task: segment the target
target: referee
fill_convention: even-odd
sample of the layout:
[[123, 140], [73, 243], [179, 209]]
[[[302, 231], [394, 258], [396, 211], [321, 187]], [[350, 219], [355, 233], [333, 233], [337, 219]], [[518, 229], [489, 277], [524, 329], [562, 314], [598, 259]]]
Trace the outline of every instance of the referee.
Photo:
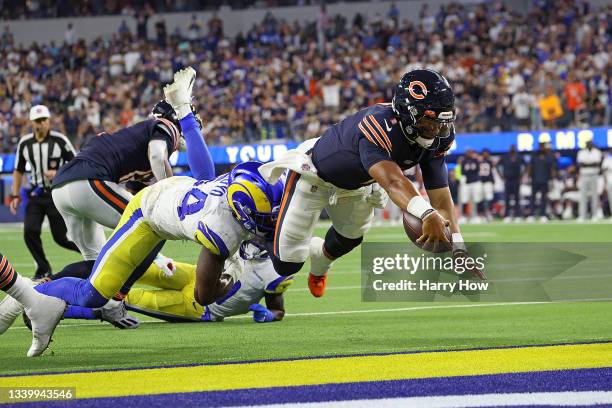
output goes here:
[[63, 163], [72, 159], [75, 155], [74, 148], [66, 136], [61, 133], [50, 130], [50, 111], [45, 105], [36, 105], [31, 108], [29, 116], [33, 132], [20, 138], [17, 149], [10, 206], [11, 213], [16, 214], [21, 198], [20, 193], [23, 177], [28, 162], [31, 170], [31, 182], [32, 188], [28, 193], [29, 198], [25, 209], [24, 230], [24, 236], [25, 242], [37, 265], [34, 278], [40, 278], [51, 274], [52, 270], [44, 252], [41, 239], [41, 228], [45, 215], [48, 217], [53, 238], [57, 244], [67, 249], [78, 251], [76, 245], [67, 239], [67, 230], [63, 219], [54, 205], [51, 195], [51, 182], [57, 170]]

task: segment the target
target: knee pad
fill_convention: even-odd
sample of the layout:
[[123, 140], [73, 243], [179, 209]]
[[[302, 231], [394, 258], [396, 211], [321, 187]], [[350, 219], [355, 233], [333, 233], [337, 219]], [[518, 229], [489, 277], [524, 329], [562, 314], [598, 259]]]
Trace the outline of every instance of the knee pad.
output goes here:
[[272, 253], [269, 252], [270, 259], [271, 259], [275, 270], [279, 275], [283, 276], [287, 276], [295, 274], [301, 269], [305, 262], [286, 262], [281, 260]]
[[363, 237], [356, 238], [354, 239], [345, 237], [341, 235], [331, 226], [325, 236], [324, 248], [325, 252], [334, 258], [338, 258], [348, 253], [361, 244], [363, 240]]

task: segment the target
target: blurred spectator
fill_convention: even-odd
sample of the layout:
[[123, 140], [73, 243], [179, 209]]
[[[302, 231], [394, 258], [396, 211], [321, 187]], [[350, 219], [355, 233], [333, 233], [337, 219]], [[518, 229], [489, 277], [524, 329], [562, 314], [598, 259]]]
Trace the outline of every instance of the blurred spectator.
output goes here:
[[[461, 202], [464, 207], [463, 214], [468, 215], [471, 222], [479, 222], [478, 214], [477, 210], [479, 205], [482, 200], [482, 184], [479, 173], [479, 160], [477, 154], [472, 150], [468, 148], [463, 159], [460, 164], [460, 170], [463, 177], [460, 187]], [[467, 213], [467, 208], [469, 205], [469, 216]]]
[[505, 206], [504, 222], [511, 222], [515, 218], [521, 218], [522, 216], [520, 190], [520, 186], [522, 175], [524, 168], [524, 163], [522, 157], [517, 153], [515, 145], [511, 145], [508, 153], [503, 158], [501, 162], [502, 173], [504, 178]]
[[492, 219], [491, 211], [492, 209], [492, 203], [494, 196], [494, 165], [490, 157], [490, 151], [487, 149], [483, 149], [479, 164], [479, 174], [482, 187], [481, 202], [483, 215], [488, 220]]
[[[322, 6], [317, 19], [309, 22], [287, 22], [268, 12], [263, 20], [233, 39], [224, 35], [223, 22], [216, 14], [207, 23], [207, 32], [186, 26], [183, 33], [168, 33], [163, 19], [155, 18], [154, 42], [146, 41], [148, 22], [155, 12], [148, 2], [80, 2], [68, 0], [36, 9], [18, 6], [1, 12], [6, 16], [34, 16], [40, 17], [122, 13], [135, 16], [136, 33], [113, 34], [88, 42], [79, 40], [72, 44], [33, 44], [29, 47], [16, 47], [8, 28], [3, 32], [0, 71], [0, 110], [5, 100], [9, 107], [9, 146], [27, 125], [22, 113], [34, 103], [46, 103], [56, 112], [67, 112], [68, 106], [75, 106], [83, 124], [85, 114], [98, 132], [118, 125], [126, 100], [130, 98], [135, 117], [144, 117], [162, 96], [161, 89], [179, 67], [191, 64], [200, 72], [195, 103], [207, 124], [210, 144], [255, 142], [280, 137], [299, 140], [318, 136], [328, 125], [365, 106], [391, 100], [390, 90], [401, 73], [414, 68], [438, 68], [448, 77], [455, 91], [459, 113], [456, 129], [460, 132], [539, 128], [569, 125], [571, 103], [565, 90], [568, 83], [579, 83], [586, 88], [583, 110], [590, 126], [601, 126], [612, 121], [610, 90], [612, 67], [610, 36], [612, 24], [612, 6], [584, 8], [569, 0], [536, 2], [525, 15], [514, 11], [499, 2], [472, 5], [448, 4], [439, 9], [423, 5], [418, 25], [406, 20], [392, 24], [393, 6], [374, 14], [358, 15], [348, 24], [343, 16], [333, 16]], [[151, 2], [158, 11], [196, 11], [210, 2]], [[202, 39], [190, 41], [198, 30]], [[245, 0], [240, 5], [251, 6], [256, 2]]]
[[541, 222], [548, 222], [547, 209], [548, 201], [549, 183], [556, 175], [556, 170], [557, 166], [555, 157], [551, 152], [546, 142], [540, 142], [538, 150], [532, 154], [528, 172], [531, 178], [531, 201], [530, 205], [531, 211], [528, 221], [532, 222], [536, 214], [536, 202], [539, 197], [539, 206], [538, 211]]
[[540, 108], [540, 112], [541, 116], [547, 127], [551, 128], [555, 128], [557, 125], [557, 120], [562, 117], [563, 111], [560, 98], [556, 93], [552, 85], [548, 85], [546, 88], [546, 93], [538, 102]]
[[584, 114], [584, 110], [586, 107], [586, 97], [587, 91], [583, 82], [576, 79], [575, 73], [572, 70], [569, 74], [568, 79], [565, 85], [564, 89], [567, 107], [572, 116], [572, 122], [574, 126], [583, 125], [586, 118]]
[[72, 23], [68, 23], [67, 28], [64, 34], [64, 40], [67, 45], [73, 45], [76, 43], [77, 35]]
[[77, 138], [79, 128], [80, 124], [79, 119], [77, 116], [76, 110], [74, 106], [69, 106], [66, 114], [65, 112], [63, 122], [64, 128], [64, 132], [73, 144]]
[[589, 197], [590, 199], [590, 210], [591, 218], [595, 220], [599, 217], [598, 211], [599, 207], [598, 180], [601, 169], [602, 161], [602, 155], [600, 150], [595, 148], [592, 141], [588, 141], [585, 147], [579, 151], [576, 160], [579, 170], [579, 177], [578, 188], [580, 193], [579, 212], [579, 220], [587, 220], [587, 203]]

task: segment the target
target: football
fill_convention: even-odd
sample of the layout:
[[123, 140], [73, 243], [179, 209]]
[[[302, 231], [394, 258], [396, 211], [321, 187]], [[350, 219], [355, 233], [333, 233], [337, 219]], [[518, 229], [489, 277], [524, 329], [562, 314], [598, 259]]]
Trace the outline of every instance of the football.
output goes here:
[[[444, 243], [439, 243], [434, 245], [430, 244], [422, 245], [416, 242], [418, 238], [422, 235], [422, 220], [415, 216], [403, 210], [403, 224], [406, 234], [415, 245], [424, 250], [434, 253], [443, 253], [452, 250], [452, 245]], [[446, 236], [450, 243], [451, 239], [451, 234], [450, 230], [447, 226], [445, 229]]]

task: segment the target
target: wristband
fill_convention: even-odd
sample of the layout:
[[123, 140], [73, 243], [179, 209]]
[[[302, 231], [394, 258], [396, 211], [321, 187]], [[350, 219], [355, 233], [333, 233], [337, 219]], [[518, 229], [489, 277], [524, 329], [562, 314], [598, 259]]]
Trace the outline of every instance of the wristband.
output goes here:
[[423, 220], [429, 215], [435, 211], [431, 205], [422, 197], [419, 194], [410, 200], [406, 208], [407, 212], [417, 217], [422, 220]]

